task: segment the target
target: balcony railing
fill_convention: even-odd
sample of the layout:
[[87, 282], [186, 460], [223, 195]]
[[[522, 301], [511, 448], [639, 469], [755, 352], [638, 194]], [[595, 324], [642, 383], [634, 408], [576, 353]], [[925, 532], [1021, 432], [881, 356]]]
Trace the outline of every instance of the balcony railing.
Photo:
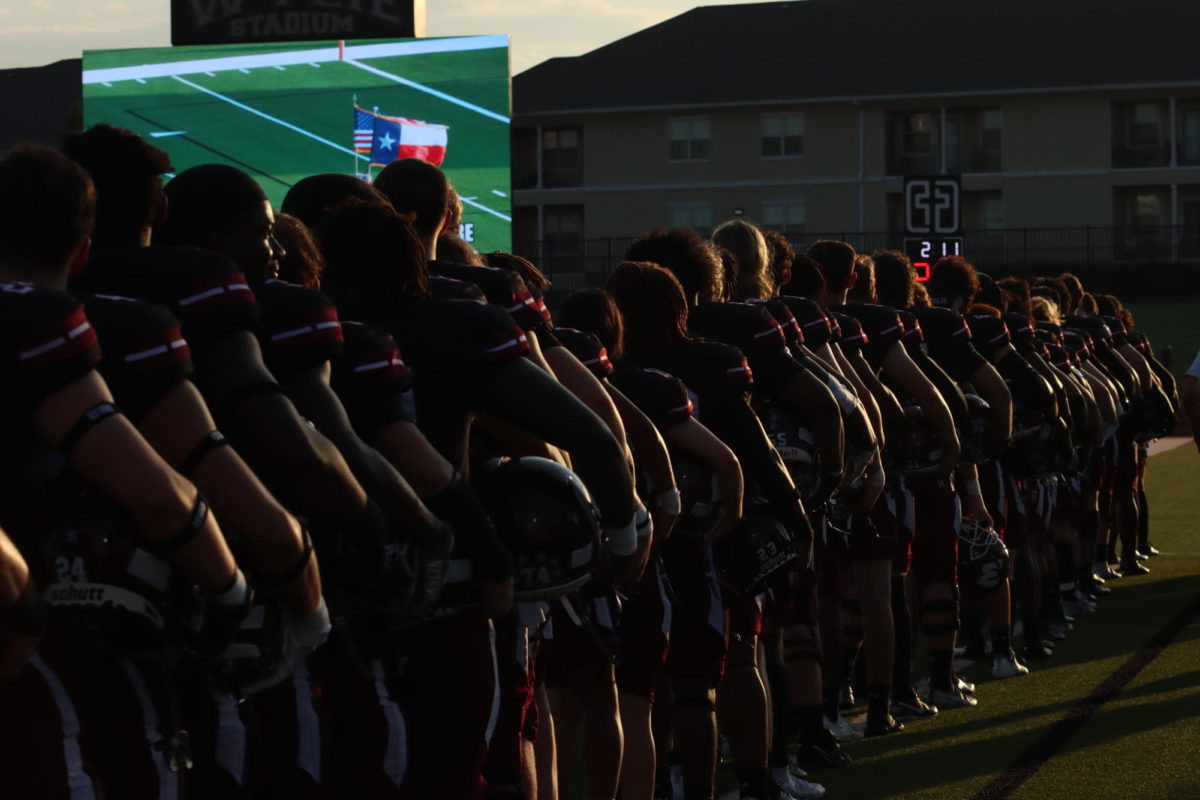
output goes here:
[[[1200, 226], [1110, 227], [1094, 227], [1022, 228], [999, 230], [969, 230], [964, 233], [963, 254], [982, 270], [994, 270], [1011, 265], [1095, 265], [1129, 263], [1200, 262]], [[515, 241], [513, 250], [538, 264], [561, 292], [600, 285], [622, 259], [633, 237], [610, 237], [549, 242]], [[835, 231], [788, 236], [798, 252], [817, 239], [836, 239], [846, 241], [862, 253], [891, 248], [902, 249], [904, 234], [881, 232], [856, 233]]]

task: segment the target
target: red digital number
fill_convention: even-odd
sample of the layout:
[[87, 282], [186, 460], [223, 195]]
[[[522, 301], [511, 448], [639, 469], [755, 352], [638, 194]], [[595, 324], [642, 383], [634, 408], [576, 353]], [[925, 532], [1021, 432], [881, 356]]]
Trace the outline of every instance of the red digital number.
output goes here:
[[931, 266], [929, 262], [923, 261], [915, 261], [913, 265], [916, 275], [917, 281], [923, 282], [927, 282], [930, 276]]

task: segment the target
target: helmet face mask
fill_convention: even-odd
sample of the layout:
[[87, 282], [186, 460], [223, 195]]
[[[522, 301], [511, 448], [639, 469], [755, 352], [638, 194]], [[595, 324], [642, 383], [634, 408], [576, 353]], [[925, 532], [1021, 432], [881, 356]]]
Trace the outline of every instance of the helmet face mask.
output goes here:
[[601, 533], [599, 515], [585, 486], [573, 472], [554, 461], [536, 457], [500, 460], [483, 478], [480, 494], [499, 535], [513, 555], [515, 596], [523, 600], [554, 598], [578, 589], [590, 580], [592, 565], [600, 553]]
[[717, 564], [719, 580], [737, 595], [756, 594], [766, 588], [774, 577], [794, 562], [798, 557], [793, 537], [786, 527], [776, 518], [760, 510], [749, 510], [735, 529], [718, 541], [714, 547], [714, 558]]
[[959, 541], [959, 583], [962, 588], [988, 594], [998, 588], [1007, 576], [1009, 567], [1009, 552], [993, 527], [983, 525], [972, 519], [964, 520], [958, 533]]
[[687, 455], [671, 450], [671, 461], [681, 499], [681, 512], [676, 521], [674, 531], [706, 541], [724, 515], [716, 476], [706, 467]]

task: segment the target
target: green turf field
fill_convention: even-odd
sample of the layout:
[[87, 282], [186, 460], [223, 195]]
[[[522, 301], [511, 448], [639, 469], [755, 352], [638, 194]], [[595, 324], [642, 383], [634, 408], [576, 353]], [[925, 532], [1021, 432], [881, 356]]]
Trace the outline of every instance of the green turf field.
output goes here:
[[[1008, 769], [1024, 751], [1123, 664], [1200, 593], [1200, 543], [1194, 534], [1200, 474], [1196, 449], [1187, 445], [1151, 458], [1147, 480], [1152, 523], [1151, 538], [1164, 553], [1150, 562], [1151, 575], [1109, 582], [1114, 594], [1102, 599], [1098, 616], [1082, 619], [1051, 660], [1035, 666], [1030, 676], [994, 682], [983, 665], [966, 669], [963, 676], [978, 683], [979, 707], [946, 712], [930, 722], [914, 723], [895, 736], [846, 745], [856, 763], [845, 769], [811, 774], [828, 788], [828, 798], [883, 798], [967, 800]], [[1200, 622], [1192, 620], [1164, 650], [1074, 733], [1061, 741], [1058, 752], [1007, 797], [1058, 800], [1124, 798], [1175, 800], [1200, 797]]]
[[1161, 303], [1131, 303], [1127, 305], [1134, 316], [1136, 327], [1146, 333], [1156, 350], [1167, 344], [1172, 346], [1173, 353], [1171, 370], [1179, 381], [1200, 349], [1200, 315], [1194, 302]]
[[[302, 177], [319, 172], [364, 173], [367, 163], [353, 156], [353, 103], [385, 114], [450, 126], [443, 167], [465, 201], [464, 220], [474, 226], [474, 244], [480, 251], [511, 248], [510, 219], [508, 52], [500, 37], [501, 47], [356, 58], [349, 54], [371, 42], [348, 42], [346, 61], [333, 58], [293, 64], [295, 52], [335, 48], [337, 42], [85, 52], [84, 125], [106, 122], [135, 131], [169, 153], [177, 172], [200, 163], [230, 163], [254, 175], [277, 207], [289, 187]], [[144, 77], [127, 77], [94, 71], [142, 66]], [[242, 66], [232, 59], [257, 57], [252, 65]], [[95, 76], [114, 75], [124, 79], [96, 81]]]

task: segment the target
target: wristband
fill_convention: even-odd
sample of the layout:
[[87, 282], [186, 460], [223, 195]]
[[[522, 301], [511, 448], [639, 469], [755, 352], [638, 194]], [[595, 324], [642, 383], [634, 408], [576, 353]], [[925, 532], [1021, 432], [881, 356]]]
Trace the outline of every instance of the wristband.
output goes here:
[[616, 556], [627, 556], [636, 551], [638, 538], [637, 527], [637, 515], [636, 512], [627, 525], [615, 527], [605, 527], [605, 543], [608, 550]]
[[332, 627], [329, 613], [324, 597], [321, 597], [317, 608], [308, 615], [296, 616], [289, 613], [286, 614], [288, 630], [292, 638], [302, 647], [308, 649], [314, 649], [322, 644], [328, 637]]
[[639, 505], [635, 511], [634, 520], [637, 532], [637, 536], [639, 540], [649, 537], [653, 532], [653, 521], [651, 515], [645, 507]]
[[211, 596], [210, 601], [216, 605], [230, 607], [237, 607], [245, 604], [249, 591], [248, 585], [244, 573], [239, 569], [235, 567], [235, 574], [229, 587], [221, 592]]
[[965, 490], [967, 495], [974, 497], [981, 496], [981, 490], [979, 480], [969, 480], [965, 482]]
[[671, 516], [677, 516], [681, 513], [682, 507], [682, 501], [681, 494], [676, 486], [672, 486], [671, 488], [657, 493], [655, 499], [657, 508], [664, 513]]

